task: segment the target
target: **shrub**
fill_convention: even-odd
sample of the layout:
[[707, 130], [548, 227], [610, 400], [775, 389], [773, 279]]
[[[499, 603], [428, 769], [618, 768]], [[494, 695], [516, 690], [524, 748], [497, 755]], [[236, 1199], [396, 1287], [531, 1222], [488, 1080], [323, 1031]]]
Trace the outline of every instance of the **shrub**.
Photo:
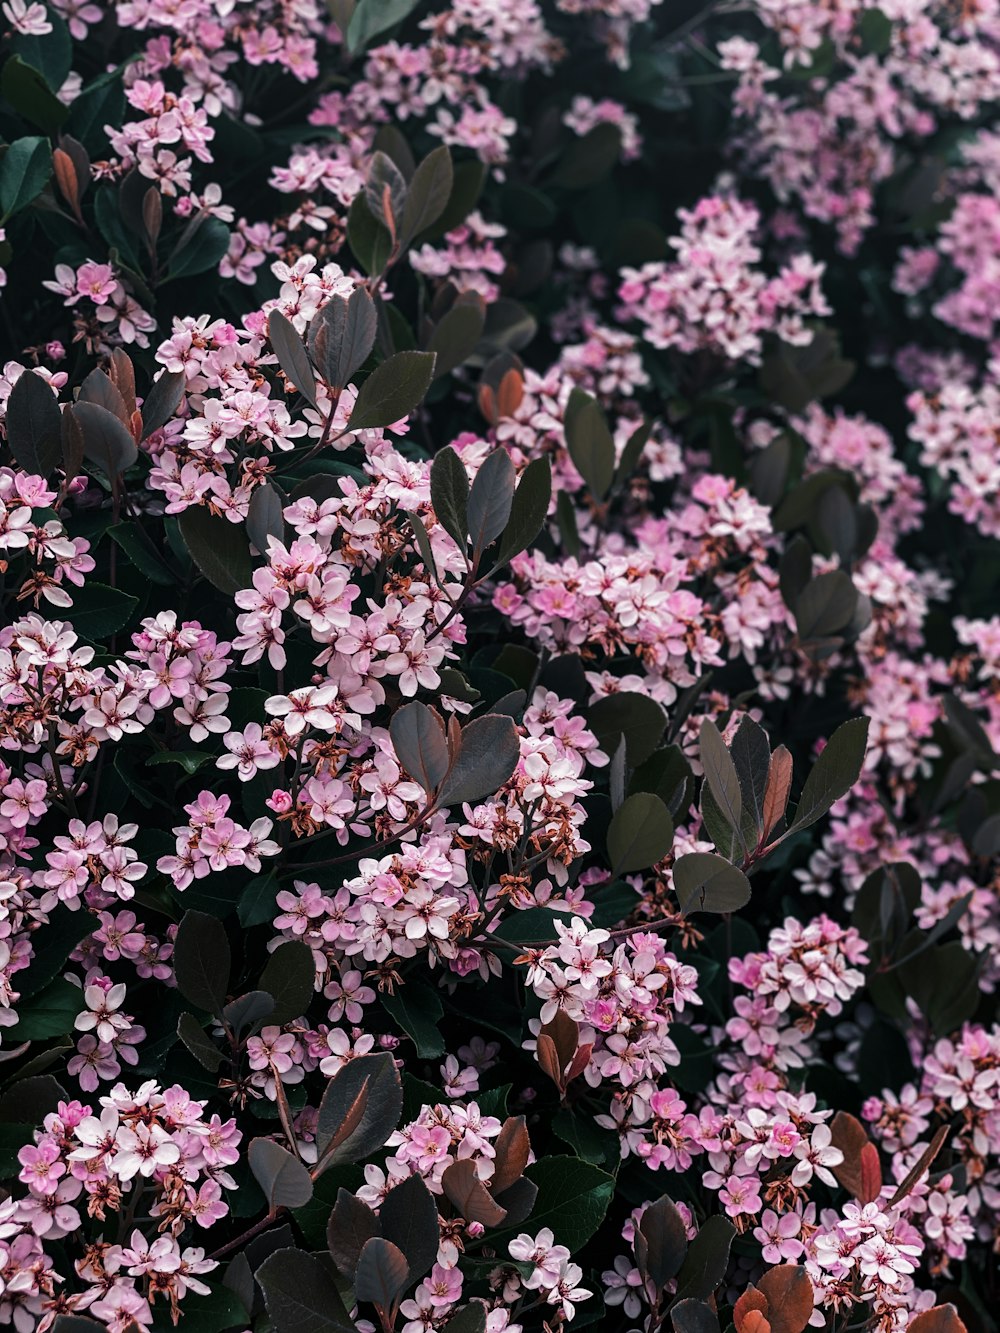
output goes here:
[[699, 9], [644, 0], [457, 0], [452, 9], [408, 0], [5, 1], [0, 49], [0, 262], [4, 264], [0, 482], [0, 1118], [8, 1190], [0, 1207], [0, 1323], [58, 1333], [181, 1328], [289, 1333], [550, 1333], [567, 1327], [692, 1333], [994, 1329], [1000, 1178], [999, 969], [1000, 392], [994, 349], [1000, 265], [998, 21], [990, 5], [764, 3]]

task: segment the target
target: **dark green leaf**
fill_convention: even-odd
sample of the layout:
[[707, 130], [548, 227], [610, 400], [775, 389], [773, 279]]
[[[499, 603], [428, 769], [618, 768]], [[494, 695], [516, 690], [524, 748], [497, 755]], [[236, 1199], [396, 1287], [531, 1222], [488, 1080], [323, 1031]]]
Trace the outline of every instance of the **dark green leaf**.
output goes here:
[[149, 580], [162, 586], [176, 586], [177, 579], [158, 552], [147, 527], [140, 528], [139, 523], [129, 521], [120, 523], [108, 529], [107, 534], [125, 553], [133, 565]]
[[408, 187], [399, 232], [399, 244], [404, 249], [418, 235], [430, 227], [441, 217], [451, 196], [454, 180], [454, 173], [450, 152], [447, 146], [440, 145], [418, 164]]
[[61, 412], [51, 387], [40, 375], [31, 370], [26, 370], [17, 379], [8, 397], [6, 413], [7, 442], [17, 464], [28, 473], [48, 477], [60, 461], [61, 455], [60, 431]]
[[185, 546], [198, 569], [213, 586], [229, 597], [252, 584], [252, 564], [249, 545], [243, 526], [213, 514], [204, 505], [186, 509], [179, 517], [178, 524]]
[[270, 1020], [274, 1024], [280, 1026], [304, 1015], [314, 994], [316, 971], [312, 950], [302, 940], [285, 940], [271, 953], [259, 981], [259, 988], [274, 998], [274, 1010]]
[[405, 1255], [409, 1270], [409, 1282], [416, 1282], [428, 1272], [435, 1261], [440, 1243], [437, 1207], [434, 1198], [423, 1179], [418, 1175], [411, 1175], [387, 1194], [378, 1212], [382, 1235]]
[[215, 268], [225, 256], [229, 248], [231, 238], [229, 229], [219, 218], [206, 215], [183, 245], [170, 259], [168, 279], [193, 276]]
[[354, 1289], [356, 1298], [360, 1301], [366, 1301], [385, 1311], [392, 1310], [408, 1285], [408, 1266], [406, 1258], [396, 1245], [382, 1237], [377, 1236], [369, 1239], [361, 1250], [355, 1276]]
[[151, 385], [150, 389], [143, 402], [141, 411], [143, 423], [142, 440], [146, 439], [173, 418], [184, 397], [186, 377], [183, 371], [172, 372], [164, 370]]
[[392, 996], [383, 996], [382, 1005], [394, 1020], [413, 1041], [418, 1055], [422, 1059], [434, 1059], [444, 1055], [445, 1044], [438, 1026], [443, 1015], [443, 1008], [437, 994], [431, 987], [415, 981], [409, 981], [398, 987]]
[[614, 1191], [614, 1177], [593, 1165], [568, 1156], [547, 1156], [527, 1167], [525, 1174], [538, 1188], [536, 1205], [531, 1214], [530, 1225], [533, 1235], [545, 1226], [552, 1229], [556, 1243], [567, 1246], [574, 1254], [594, 1235], [603, 1220]]
[[745, 846], [742, 831], [742, 795], [736, 767], [718, 728], [712, 720], [707, 718], [702, 723], [699, 735], [699, 756], [709, 785], [718, 809], [736, 833], [740, 845]]
[[677, 859], [673, 871], [674, 888], [682, 909], [686, 913], [693, 911], [705, 911], [725, 913], [737, 911], [749, 902], [751, 893], [749, 881], [743, 872], [720, 856], [709, 853], [693, 853]]
[[98, 466], [111, 481], [136, 462], [138, 455], [137, 446], [129, 430], [118, 417], [99, 404], [79, 401], [67, 409], [79, 424], [83, 433], [84, 455], [92, 463]]
[[624, 736], [626, 743], [626, 757], [629, 768], [636, 768], [647, 760], [656, 749], [666, 725], [666, 716], [661, 706], [647, 695], [623, 690], [604, 697], [592, 705], [587, 714], [588, 725], [597, 737], [602, 750], [611, 755], [615, 753], [620, 738]]
[[[402, 1106], [402, 1085], [394, 1061], [387, 1052], [354, 1057], [336, 1073], [328, 1085], [319, 1108], [316, 1131], [316, 1141], [320, 1156], [326, 1166], [363, 1160], [383, 1145], [398, 1124]], [[364, 1096], [363, 1110], [356, 1122], [351, 1110], [356, 1108], [359, 1096]]]
[[80, 636], [91, 641], [99, 641], [114, 634], [126, 625], [138, 605], [138, 599], [121, 591], [89, 580], [82, 589], [73, 589], [73, 607], [67, 612], [67, 616]]
[[847, 793], [860, 777], [865, 755], [869, 721], [866, 716], [843, 723], [828, 741], [806, 780], [789, 832], [794, 832], [807, 827], [823, 816], [833, 804]]
[[562, 158], [553, 178], [554, 183], [565, 188], [579, 189], [594, 185], [608, 174], [619, 159], [621, 151], [621, 134], [618, 127], [608, 122], [602, 122], [572, 142]]
[[770, 747], [766, 733], [748, 714], [744, 714], [734, 736], [730, 752], [738, 777], [742, 800], [742, 829], [744, 841], [748, 847], [755, 847], [762, 833], [763, 823], [764, 798], [767, 786], [770, 761]]
[[404, 351], [390, 357], [375, 369], [362, 384], [348, 423], [349, 430], [390, 426], [411, 414], [422, 400], [432, 380], [435, 360], [433, 353], [413, 351]]
[[267, 482], [255, 488], [249, 501], [246, 525], [247, 534], [252, 544], [260, 554], [266, 555], [269, 547], [269, 538], [274, 537], [280, 541], [284, 540], [285, 528], [283, 513], [283, 497], [271, 482]]
[[642, 1274], [650, 1279], [658, 1292], [662, 1292], [665, 1287], [679, 1272], [686, 1256], [688, 1245], [684, 1221], [672, 1200], [665, 1195], [644, 1209], [637, 1229], [635, 1249], [637, 1266]]
[[515, 470], [507, 450], [501, 446], [488, 456], [477, 472], [468, 497], [467, 512], [469, 530], [473, 545], [473, 564], [477, 563], [479, 558], [504, 530], [511, 515], [515, 482]]
[[331, 1271], [318, 1257], [293, 1248], [280, 1250], [269, 1256], [257, 1270], [255, 1276], [262, 1289], [268, 1314], [277, 1333], [358, 1333], [345, 1308]]
[[464, 553], [467, 547], [468, 527], [467, 507], [470, 487], [465, 467], [455, 450], [449, 446], [439, 451], [433, 459], [430, 476], [431, 501], [437, 519]]
[[313, 1186], [308, 1170], [296, 1157], [269, 1139], [258, 1138], [251, 1141], [248, 1151], [248, 1160], [252, 1173], [260, 1185], [271, 1208], [287, 1207], [292, 1209], [306, 1205], [312, 1196]]
[[720, 1327], [718, 1316], [712, 1308], [704, 1301], [689, 1297], [680, 1301], [671, 1308], [670, 1314], [675, 1333], [719, 1333]]
[[358, 54], [371, 44], [374, 39], [403, 21], [416, 8], [417, 0], [358, 0], [347, 29], [347, 46], [351, 54]]
[[471, 293], [457, 301], [436, 324], [426, 345], [426, 350], [436, 355], [434, 379], [439, 379], [464, 363], [473, 353], [483, 332], [486, 308], [485, 303], [477, 293]]
[[177, 985], [180, 992], [190, 1003], [217, 1016], [221, 1015], [226, 995], [231, 967], [231, 953], [225, 929], [217, 918], [196, 910], [188, 910], [180, 922], [175, 940], [173, 959]]
[[411, 702], [396, 710], [390, 722], [390, 735], [397, 758], [405, 771], [412, 779], [420, 784], [429, 797], [435, 792], [448, 772], [449, 754], [443, 721], [437, 712], [421, 702]]
[[544, 525], [551, 498], [551, 468], [548, 458], [535, 458], [526, 466], [519, 479], [512, 503], [509, 521], [501, 536], [497, 554], [497, 568], [506, 563], [516, 555], [530, 548]]
[[516, 730], [510, 718], [487, 713], [469, 723], [461, 731], [461, 748], [457, 758], [439, 790], [438, 803], [443, 806], [476, 802], [493, 795], [509, 780], [517, 765], [520, 755], [520, 746]]
[[614, 479], [615, 467], [615, 451], [613, 439], [601, 408], [594, 397], [575, 387], [571, 392], [565, 411], [564, 422], [565, 437], [570, 458], [595, 500], [600, 501], [605, 497]]
[[320, 308], [310, 325], [308, 335], [310, 354], [327, 384], [335, 391], [342, 390], [367, 360], [374, 346], [377, 327], [377, 315], [374, 300], [365, 286], [357, 286], [348, 298], [336, 294]]
[[318, 407], [317, 387], [314, 374], [302, 339], [289, 319], [278, 310], [272, 310], [268, 317], [268, 336], [280, 367], [288, 380], [314, 408]]
[[184, 1045], [202, 1066], [212, 1072], [216, 1072], [222, 1064], [222, 1054], [194, 1016], [189, 1013], [183, 1013], [178, 1020], [177, 1034]]
[[722, 1282], [728, 1265], [730, 1248], [737, 1231], [728, 1219], [714, 1214], [705, 1220], [687, 1252], [687, 1256], [677, 1276], [678, 1301], [689, 1298], [707, 1300]]
[[672, 820], [666, 806], [659, 797], [650, 793], [637, 793], [624, 801], [613, 816], [607, 835], [607, 847], [613, 878], [619, 875], [647, 869], [665, 856], [672, 845], [674, 829]]
[[858, 600], [858, 593], [849, 576], [841, 570], [834, 570], [817, 576], [810, 581], [795, 600], [794, 612], [799, 636], [803, 641], [823, 638], [845, 630], [854, 615]]
[[[69, 110], [53, 93], [41, 72], [15, 54], [7, 59], [0, 73], [0, 97], [32, 124], [49, 134], [53, 133], [65, 122]], [[8, 189], [0, 163], [0, 208], [4, 209], [0, 222], [29, 203], [39, 192], [41, 185], [36, 188], [34, 176], [22, 186], [10, 186], [21, 199], [14, 208], [8, 202]], [[47, 163], [51, 168], [51, 153]], [[22, 141], [16, 140], [12, 148]]]

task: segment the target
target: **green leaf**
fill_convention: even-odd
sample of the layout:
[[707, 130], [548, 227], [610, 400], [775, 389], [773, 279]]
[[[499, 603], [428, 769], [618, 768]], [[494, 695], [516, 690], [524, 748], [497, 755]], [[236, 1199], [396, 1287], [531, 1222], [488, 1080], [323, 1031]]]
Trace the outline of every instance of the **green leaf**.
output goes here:
[[741, 846], [745, 847], [742, 831], [742, 795], [738, 776], [734, 762], [718, 728], [712, 720], [707, 718], [702, 723], [699, 735], [699, 756], [709, 785], [718, 809], [734, 831]]
[[473, 564], [478, 563], [478, 559], [505, 529], [511, 514], [515, 483], [515, 470], [507, 450], [501, 446], [488, 456], [477, 472], [468, 497], [467, 514], [470, 535], [473, 545]]
[[294, 1248], [287, 1248], [271, 1254], [257, 1270], [255, 1276], [262, 1290], [267, 1311], [277, 1333], [358, 1333], [348, 1314], [330, 1269], [318, 1257]]
[[146, 767], [157, 767], [169, 764], [175, 764], [183, 769], [186, 774], [192, 775], [212, 759], [213, 755], [200, 751], [173, 751], [164, 750], [154, 754], [146, 760]]
[[202, 1066], [212, 1072], [216, 1072], [222, 1064], [223, 1057], [221, 1052], [192, 1014], [184, 1012], [180, 1017], [177, 1026], [177, 1034], [184, 1045]]
[[865, 758], [869, 719], [864, 717], [847, 721], [839, 727], [827, 743], [807, 778], [792, 822], [787, 832], [791, 833], [807, 827], [823, 816], [831, 806], [851, 789], [860, 776]]
[[843, 631], [853, 618], [858, 600], [857, 590], [848, 575], [842, 570], [833, 570], [811, 579], [795, 601], [794, 612], [799, 636], [803, 641], [823, 638]]
[[711, 1296], [724, 1279], [729, 1259], [729, 1252], [737, 1230], [728, 1219], [716, 1214], [706, 1219], [690, 1246], [685, 1260], [677, 1276], [677, 1299], [695, 1298], [705, 1300]]
[[618, 127], [608, 122], [602, 122], [572, 142], [562, 158], [553, 178], [553, 183], [568, 189], [580, 189], [596, 184], [610, 172], [619, 159], [621, 151], [621, 134]]
[[382, 1005], [396, 1023], [413, 1041], [418, 1056], [422, 1059], [436, 1059], [445, 1053], [445, 1044], [438, 1026], [443, 1016], [443, 1008], [440, 1000], [434, 989], [419, 982], [409, 981], [399, 986], [393, 996], [382, 996]]
[[411, 702], [396, 710], [391, 719], [389, 728], [390, 736], [397, 758], [407, 774], [423, 787], [428, 796], [433, 795], [447, 774], [449, 766], [449, 753], [443, 720], [437, 712], [421, 702]]
[[275, 898], [280, 886], [276, 874], [272, 873], [258, 876], [250, 881], [237, 902], [237, 914], [241, 925], [245, 928], [271, 922], [277, 913]]
[[8, 397], [6, 414], [7, 442], [18, 465], [28, 473], [48, 477], [61, 459], [61, 414], [56, 397], [48, 383], [39, 374], [27, 369], [17, 379]]
[[[614, 1192], [615, 1178], [594, 1165], [568, 1156], [546, 1156], [527, 1167], [524, 1175], [538, 1187], [538, 1196], [530, 1217], [529, 1226], [534, 1235], [544, 1226], [552, 1229], [556, 1243], [567, 1246], [574, 1254], [594, 1235], [603, 1220]], [[500, 1232], [493, 1239], [499, 1240]]]
[[359, 264], [369, 275], [379, 274], [387, 263], [392, 250], [392, 239], [387, 228], [374, 217], [367, 203], [364, 191], [360, 191], [355, 197], [348, 212], [347, 235], [351, 249]]
[[553, 923], [557, 919], [566, 922], [568, 918], [565, 913], [557, 913], [554, 909], [547, 907], [530, 907], [519, 910], [513, 910], [505, 914], [493, 932], [496, 937], [516, 944], [534, 945], [541, 941], [549, 941], [555, 938], [556, 934]]
[[354, 1285], [355, 1296], [358, 1300], [373, 1303], [377, 1308], [387, 1311], [394, 1307], [408, 1285], [409, 1271], [406, 1257], [396, 1245], [380, 1236], [373, 1236], [365, 1243], [359, 1256]]
[[72, 63], [72, 40], [66, 23], [50, 6], [46, 6], [46, 20], [51, 30], [46, 34], [16, 32], [11, 41], [11, 49], [29, 65], [41, 73], [50, 89], [57, 90], [61, 87], [70, 71]]
[[[15, 53], [7, 59], [0, 74], [0, 97], [26, 119], [46, 133], [55, 133], [66, 120], [69, 110], [55, 95], [49, 87], [42, 73]], [[4, 196], [2, 167], [0, 169], [0, 206], [4, 211], [4, 218], [18, 210], [9, 206]], [[38, 194], [39, 186], [24, 203], [30, 202]], [[49, 166], [51, 166], [51, 155], [46, 144]]]
[[513, 499], [509, 520], [500, 538], [495, 569], [500, 567], [521, 552], [530, 548], [545, 523], [551, 498], [551, 468], [548, 458], [542, 457], [530, 461], [521, 474]]
[[196, 910], [188, 910], [179, 925], [174, 945], [173, 961], [178, 990], [189, 1002], [217, 1016], [221, 1015], [228, 986], [231, 967], [231, 952], [225, 928], [217, 918]]
[[209, 582], [220, 591], [230, 596], [252, 584], [252, 564], [249, 545], [244, 527], [212, 514], [205, 506], [195, 506], [184, 511], [179, 515], [178, 524], [183, 541], [194, 563]]
[[605, 497], [614, 479], [615, 467], [615, 451], [613, 439], [601, 407], [593, 397], [581, 389], [575, 388], [571, 391], [564, 415], [565, 437], [570, 458], [595, 500], [600, 501]]
[[467, 510], [470, 487], [465, 467], [454, 449], [448, 445], [437, 453], [432, 462], [430, 474], [431, 501], [436, 517], [461, 551], [466, 552], [468, 533], [468, 519]]
[[689, 1297], [673, 1305], [670, 1312], [674, 1333], [719, 1333], [720, 1325], [718, 1316], [707, 1302]]
[[763, 829], [764, 798], [768, 781], [770, 758], [770, 747], [766, 733], [748, 714], [744, 714], [734, 736], [730, 752], [738, 777], [742, 800], [741, 827], [745, 844], [749, 847], [756, 847]]
[[280, 541], [284, 540], [285, 530], [283, 511], [284, 505], [282, 495], [273, 483], [267, 482], [255, 488], [249, 501], [246, 525], [247, 534], [252, 544], [260, 554], [265, 555], [268, 550], [270, 537], [274, 537]]
[[592, 705], [587, 714], [588, 725], [596, 736], [603, 751], [613, 756], [617, 749], [620, 738], [624, 736], [626, 743], [626, 759], [629, 767], [637, 767], [646, 761], [656, 749], [666, 725], [666, 715], [660, 705], [648, 696], [637, 692], [622, 690], [600, 699]]
[[487, 1307], [478, 1300], [471, 1303], [452, 1316], [444, 1327], [441, 1333], [486, 1333]]
[[123, 628], [129, 621], [138, 604], [138, 599], [119, 590], [99, 583], [88, 581], [83, 588], [73, 590], [73, 606], [66, 614], [80, 636], [93, 642], [109, 637]]
[[432, 380], [435, 360], [433, 352], [404, 351], [390, 357], [379, 365], [362, 384], [348, 423], [348, 429], [353, 430], [381, 427], [386, 428], [412, 413], [422, 400]]
[[286, 940], [271, 953], [259, 981], [259, 988], [274, 998], [274, 1009], [270, 1019], [271, 1024], [280, 1026], [304, 1015], [314, 994], [316, 973], [312, 950], [302, 940]]
[[23, 1041], [37, 1041], [52, 1037], [62, 1036], [73, 1031], [76, 1017], [85, 1007], [82, 990], [60, 977], [35, 996], [20, 1009], [16, 1026], [10, 1031], [9, 1044], [13, 1046]]
[[346, 36], [348, 49], [352, 55], [358, 54], [371, 44], [372, 40], [399, 24], [416, 8], [418, 0], [359, 0], [349, 23]]
[[314, 408], [318, 408], [316, 380], [302, 339], [289, 319], [278, 310], [272, 310], [267, 320], [268, 336], [280, 367], [290, 383]]
[[442, 215], [451, 196], [454, 180], [454, 174], [450, 150], [442, 144], [419, 163], [409, 183], [400, 226], [400, 247], [405, 248], [418, 235], [434, 224]]
[[168, 280], [193, 276], [215, 268], [227, 253], [231, 238], [229, 228], [218, 217], [206, 216], [199, 224], [194, 232], [172, 256], [169, 263]]
[[103, 154], [110, 146], [104, 126], [121, 124], [124, 117], [125, 98], [122, 79], [120, 70], [113, 70], [100, 75], [84, 88], [70, 106], [65, 131], [84, 144], [93, 156]]
[[723, 913], [737, 911], [749, 902], [751, 894], [749, 881], [744, 873], [722, 857], [709, 853], [693, 853], [679, 858], [673, 868], [674, 887], [683, 912], [706, 911]]
[[320, 1104], [316, 1128], [316, 1142], [320, 1158], [325, 1168], [339, 1163], [361, 1161], [383, 1146], [398, 1124], [402, 1108], [402, 1085], [394, 1060], [387, 1052], [356, 1056], [341, 1067], [328, 1084]]
[[99, 403], [78, 401], [67, 409], [80, 426], [83, 437], [84, 456], [103, 471], [106, 477], [112, 482], [137, 461], [138, 452], [135, 440], [120, 418]]
[[425, 349], [436, 355], [434, 379], [438, 380], [462, 364], [472, 356], [483, 332], [486, 308], [485, 303], [478, 293], [468, 293], [460, 297], [435, 325]]
[[309, 1172], [299, 1160], [276, 1143], [268, 1139], [257, 1138], [251, 1141], [248, 1151], [248, 1160], [252, 1173], [260, 1185], [272, 1210], [281, 1207], [296, 1208], [307, 1204], [312, 1197], [313, 1187]]
[[461, 750], [438, 791], [438, 804], [442, 806], [476, 802], [493, 795], [509, 780], [520, 760], [520, 742], [511, 718], [495, 714], [486, 714], [473, 720], [461, 730]]
[[647, 869], [665, 856], [672, 845], [674, 831], [672, 819], [663, 801], [656, 795], [649, 793], [638, 793], [627, 798], [614, 814], [607, 832], [607, 845], [613, 879], [621, 874]]
[[342, 390], [367, 360], [375, 343], [378, 319], [375, 304], [367, 288], [358, 285], [349, 297], [335, 295], [320, 308], [309, 327], [308, 340], [310, 353], [324, 380], [335, 391]]
[[184, 371], [173, 372], [164, 371], [152, 383], [148, 393], [143, 401], [141, 413], [143, 422], [142, 439], [146, 439], [173, 418], [184, 397], [186, 378]]
[[167, 566], [156, 550], [147, 528], [140, 529], [138, 523], [126, 521], [109, 528], [106, 534], [124, 551], [132, 565], [150, 581], [162, 586], [176, 587], [177, 580], [175, 575]]
[[440, 1241], [437, 1207], [434, 1198], [423, 1179], [418, 1175], [411, 1175], [389, 1191], [380, 1207], [378, 1216], [382, 1235], [396, 1246], [406, 1257], [409, 1270], [409, 1282], [416, 1282], [429, 1271], [436, 1259]]

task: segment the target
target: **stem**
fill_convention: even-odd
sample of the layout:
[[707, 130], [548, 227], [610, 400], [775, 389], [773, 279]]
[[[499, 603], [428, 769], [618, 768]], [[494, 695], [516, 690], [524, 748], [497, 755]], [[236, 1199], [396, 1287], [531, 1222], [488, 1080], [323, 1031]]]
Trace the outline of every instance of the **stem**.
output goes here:
[[231, 1252], [261, 1233], [277, 1220], [279, 1214], [285, 1210], [281, 1207], [271, 1209], [266, 1216], [247, 1230], [221, 1247], [210, 1256], [211, 1260], [216, 1260]]

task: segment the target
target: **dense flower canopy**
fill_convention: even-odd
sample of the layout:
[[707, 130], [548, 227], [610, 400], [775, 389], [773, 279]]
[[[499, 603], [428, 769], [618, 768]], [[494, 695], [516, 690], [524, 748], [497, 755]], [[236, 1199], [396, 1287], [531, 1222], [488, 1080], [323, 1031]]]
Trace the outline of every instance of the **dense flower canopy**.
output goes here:
[[0, 882], [0, 1322], [21, 1332], [544, 1333], [591, 1326], [616, 1333], [958, 1333], [996, 1330], [1000, 1197], [1000, 137], [1000, 9], [994, 0], [454, 0], [4, 0], [0, 8]]

